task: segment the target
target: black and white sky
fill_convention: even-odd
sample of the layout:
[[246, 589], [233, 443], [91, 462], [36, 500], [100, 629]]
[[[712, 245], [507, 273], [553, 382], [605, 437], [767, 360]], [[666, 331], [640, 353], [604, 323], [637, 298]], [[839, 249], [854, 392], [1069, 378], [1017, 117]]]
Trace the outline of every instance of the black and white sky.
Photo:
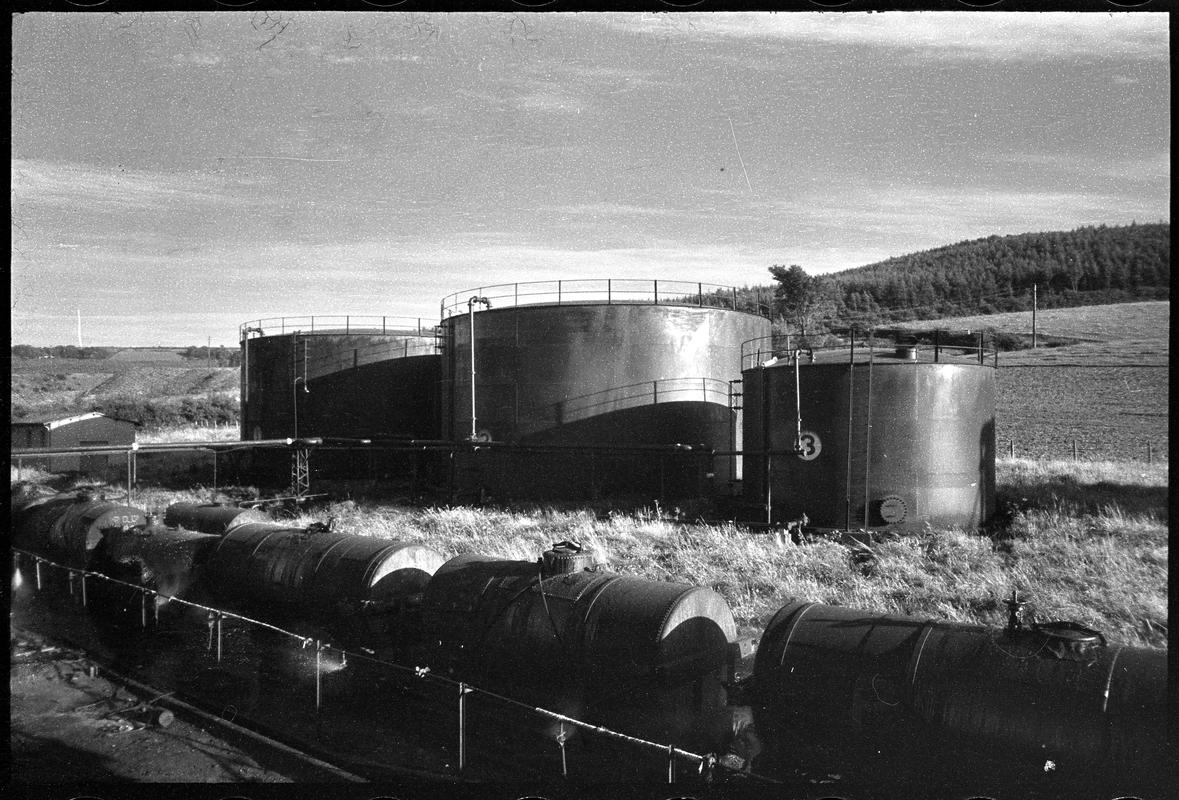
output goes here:
[[1170, 219], [1170, 61], [1166, 13], [723, 13], [385, 14], [271, 13], [22, 14], [12, 18], [12, 342], [73, 344], [80, 309], [86, 345], [235, 344], [240, 322], [284, 315], [390, 315], [438, 319], [441, 297], [470, 288], [521, 281], [611, 277], [696, 281], [737, 286], [769, 283], [769, 265], [798, 263], [814, 274], [860, 266], [883, 258], [984, 236]]

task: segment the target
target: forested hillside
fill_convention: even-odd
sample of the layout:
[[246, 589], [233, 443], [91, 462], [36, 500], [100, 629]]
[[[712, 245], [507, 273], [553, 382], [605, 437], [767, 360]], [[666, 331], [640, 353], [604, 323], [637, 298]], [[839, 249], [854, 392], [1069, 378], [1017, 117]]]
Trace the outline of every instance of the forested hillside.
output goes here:
[[1032, 233], [974, 240], [889, 259], [882, 262], [825, 276], [832, 284], [835, 306], [851, 315], [888, 310], [898, 313], [892, 317], [933, 318], [955, 314], [1026, 310], [1031, 307], [1033, 284], [1038, 285], [1038, 307], [1065, 307], [1149, 299], [1169, 299], [1170, 272], [1170, 227], [1163, 223], [1108, 227], [1083, 227], [1073, 231]]

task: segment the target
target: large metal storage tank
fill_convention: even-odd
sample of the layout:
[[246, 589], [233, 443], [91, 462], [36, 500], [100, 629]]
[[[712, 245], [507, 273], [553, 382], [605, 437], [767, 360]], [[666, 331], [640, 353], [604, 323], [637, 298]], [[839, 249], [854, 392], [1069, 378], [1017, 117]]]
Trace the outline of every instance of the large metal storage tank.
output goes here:
[[435, 327], [418, 319], [391, 317], [302, 317], [264, 319], [243, 324], [240, 329], [242, 351], [241, 432], [242, 440], [316, 436], [356, 438], [438, 437], [438, 386], [441, 364]]
[[[493, 441], [524, 445], [598, 446], [691, 445], [727, 452], [740, 442], [729, 382], [739, 377], [741, 342], [770, 333], [768, 318], [735, 309], [737, 296], [733, 288], [659, 281], [587, 280], [503, 285], [459, 292], [442, 301], [444, 348], [443, 435], [459, 441], [471, 437], [471, 326], [474, 330], [476, 435]], [[718, 482], [725, 480], [728, 460], [716, 464]], [[490, 300], [490, 309], [477, 302], [471, 314], [470, 297]]]
[[[805, 515], [814, 528], [917, 530], [925, 526], [974, 528], [990, 520], [995, 508], [995, 372], [991, 354], [934, 347], [891, 346], [887, 349], [836, 349], [778, 359], [754, 352], [743, 371], [744, 493], [750, 505], [771, 506], [774, 521], [795, 520]], [[801, 454], [793, 454], [799, 423], [801, 415]]]

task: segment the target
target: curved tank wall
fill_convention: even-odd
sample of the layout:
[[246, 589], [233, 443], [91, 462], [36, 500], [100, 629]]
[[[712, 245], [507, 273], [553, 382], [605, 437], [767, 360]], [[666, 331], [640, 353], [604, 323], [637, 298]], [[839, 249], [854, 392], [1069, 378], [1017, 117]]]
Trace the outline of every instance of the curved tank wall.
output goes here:
[[[769, 746], [771, 763], [806, 766], [817, 772], [857, 772], [864, 778], [908, 773], [931, 782], [930, 766], [945, 764], [958, 779], [958, 791], [940, 791], [928, 796], [1173, 796], [1167, 792], [1166, 715], [1160, 696], [1166, 681], [1166, 652], [1108, 644], [1100, 634], [1062, 621], [996, 629], [791, 600], [766, 625], [755, 659], [752, 692], [757, 731]], [[1007, 771], [1007, 791], [979, 784]], [[849, 786], [847, 796], [860, 796]]]
[[350, 324], [317, 330], [306, 327], [289, 332], [290, 322], [285, 319], [246, 324], [242, 330], [262, 334], [242, 339], [242, 439], [320, 436], [356, 438], [384, 438], [395, 437], [436, 438], [438, 434], [438, 387], [441, 365], [433, 328], [415, 327], [395, 329], [393, 323], [362, 329]]
[[[973, 528], [989, 520], [995, 507], [994, 367], [978, 363], [948, 363], [911, 350], [859, 355], [853, 362], [847, 351], [823, 352], [813, 364], [804, 356], [798, 365], [798, 403], [796, 407], [795, 364], [789, 359], [743, 370], [744, 491], [747, 502], [764, 507], [768, 494], [775, 522], [807, 517], [812, 527], [913, 530], [929, 526]], [[802, 454], [782, 453], [794, 449], [801, 411]]]
[[[518, 444], [601, 445], [702, 444], [717, 450], [731, 450], [739, 433], [730, 404], [729, 381], [739, 377], [741, 342], [769, 334], [769, 319], [725, 308], [643, 304], [588, 303], [494, 308], [474, 312], [476, 431], [492, 440]], [[471, 435], [470, 316], [462, 312], [443, 321], [444, 361], [443, 434], [458, 441]]]

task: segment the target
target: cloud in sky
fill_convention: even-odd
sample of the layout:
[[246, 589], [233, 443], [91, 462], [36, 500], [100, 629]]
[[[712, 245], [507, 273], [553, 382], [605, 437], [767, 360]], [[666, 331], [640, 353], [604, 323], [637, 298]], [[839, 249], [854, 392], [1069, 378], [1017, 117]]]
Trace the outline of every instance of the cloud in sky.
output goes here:
[[156, 343], [167, 336], [143, 319], [183, 320], [187, 345], [193, 318], [228, 345], [245, 319], [288, 314], [435, 315], [443, 295], [483, 285], [537, 280], [628, 277], [743, 285], [767, 281], [769, 264], [800, 263], [813, 273], [853, 267], [886, 257], [987, 235], [1161, 219], [1170, 215], [1168, 18], [1159, 14], [799, 14], [445, 15], [246, 13], [219, 14], [32, 14], [14, 19], [12, 138], [12, 332], [17, 341], [55, 343], [77, 307], [106, 328], [106, 343]]
[[722, 12], [628, 15], [617, 15], [604, 20], [622, 30], [650, 33], [676, 38], [727, 39], [886, 48], [918, 52], [933, 58], [1037, 61], [1098, 55], [1105, 57], [1167, 59], [1169, 38], [1162, 14], [1140, 13], [1006, 13], [910, 12], [864, 13], [840, 11], [834, 12], [760, 14]]

